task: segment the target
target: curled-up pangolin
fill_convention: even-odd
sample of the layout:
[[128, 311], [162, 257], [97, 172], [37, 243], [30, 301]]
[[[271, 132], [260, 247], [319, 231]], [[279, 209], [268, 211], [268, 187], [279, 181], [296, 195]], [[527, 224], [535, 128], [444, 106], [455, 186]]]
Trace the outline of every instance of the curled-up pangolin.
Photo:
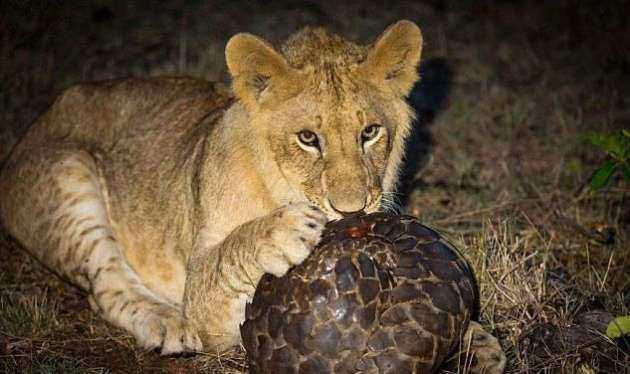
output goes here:
[[245, 322], [240, 329], [252, 373], [434, 373], [446, 358], [456, 352], [469, 324], [476, 300], [476, 287], [474, 277], [467, 264], [454, 248], [434, 231], [420, 224], [412, 217], [374, 213], [333, 222], [328, 225], [321, 242], [310, 257], [281, 278], [266, 274], [260, 282], [252, 302], [247, 308]]

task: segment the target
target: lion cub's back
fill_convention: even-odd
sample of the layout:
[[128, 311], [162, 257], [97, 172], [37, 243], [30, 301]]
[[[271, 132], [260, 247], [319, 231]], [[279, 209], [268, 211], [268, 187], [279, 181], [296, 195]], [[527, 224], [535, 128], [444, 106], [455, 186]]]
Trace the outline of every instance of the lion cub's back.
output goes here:
[[[50, 108], [32, 127], [18, 146], [15, 152], [26, 151], [43, 143], [74, 143], [83, 147], [105, 150], [111, 148], [122, 138], [130, 138], [137, 134], [149, 134], [169, 125], [173, 118], [163, 118], [166, 113], [172, 117], [194, 116], [187, 123], [193, 122], [214, 107], [224, 106], [229, 97], [228, 91], [217, 84], [198, 79], [183, 77], [161, 77], [159, 78], [133, 78], [78, 84], [67, 89], [58, 97]], [[199, 108], [203, 113], [189, 113], [191, 108]]]

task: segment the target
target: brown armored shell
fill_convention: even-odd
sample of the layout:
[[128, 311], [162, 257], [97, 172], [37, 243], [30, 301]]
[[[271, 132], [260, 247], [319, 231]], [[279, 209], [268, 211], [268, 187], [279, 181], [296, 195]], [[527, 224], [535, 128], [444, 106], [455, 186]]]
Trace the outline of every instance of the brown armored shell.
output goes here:
[[467, 327], [476, 299], [475, 281], [468, 266], [455, 249], [434, 231], [420, 224], [412, 217], [376, 213], [333, 222], [328, 225], [323, 239], [312, 255], [280, 279], [266, 274], [260, 282], [252, 302], [247, 306], [246, 320], [240, 329], [252, 373], [428, 373], [436, 371], [440, 365], [456, 348]]

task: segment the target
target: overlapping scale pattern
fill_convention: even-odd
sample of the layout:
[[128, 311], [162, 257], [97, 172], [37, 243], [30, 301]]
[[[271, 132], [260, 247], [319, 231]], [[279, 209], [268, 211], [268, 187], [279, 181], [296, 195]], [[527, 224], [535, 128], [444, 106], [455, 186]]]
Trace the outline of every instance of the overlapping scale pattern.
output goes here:
[[259, 284], [252, 302], [247, 306], [246, 320], [240, 329], [252, 373], [432, 373], [456, 349], [466, 329], [476, 301], [476, 288], [474, 278], [467, 264], [454, 248], [434, 231], [422, 225], [413, 217], [376, 213], [332, 222], [327, 226], [323, 239], [312, 255], [280, 279], [266, 274]]

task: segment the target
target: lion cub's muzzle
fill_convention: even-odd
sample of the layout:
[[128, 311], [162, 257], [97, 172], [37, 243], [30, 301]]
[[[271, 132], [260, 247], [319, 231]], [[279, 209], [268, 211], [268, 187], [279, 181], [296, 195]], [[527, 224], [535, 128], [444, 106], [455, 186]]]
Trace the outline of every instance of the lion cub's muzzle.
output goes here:
[[323, 180], [324, 191], [323, 198], [325, 207], [331, 212], [336, 213], [340, 218], [355, 215], [368, 209], [374, 202], [374, 182], [368, 179], [368, 173], [360, 160], [355, 158], [341, 160], [330, 164], [327, 170], [322, 174]]
[[333, 211], [344, 217], [352, 216], [363, 212], [368, 204], [368, 192], [364, 190], [361, 191], [351, 190], [341, 191], [337, 193], [330, 193], [327, 200], [327, 203]]

